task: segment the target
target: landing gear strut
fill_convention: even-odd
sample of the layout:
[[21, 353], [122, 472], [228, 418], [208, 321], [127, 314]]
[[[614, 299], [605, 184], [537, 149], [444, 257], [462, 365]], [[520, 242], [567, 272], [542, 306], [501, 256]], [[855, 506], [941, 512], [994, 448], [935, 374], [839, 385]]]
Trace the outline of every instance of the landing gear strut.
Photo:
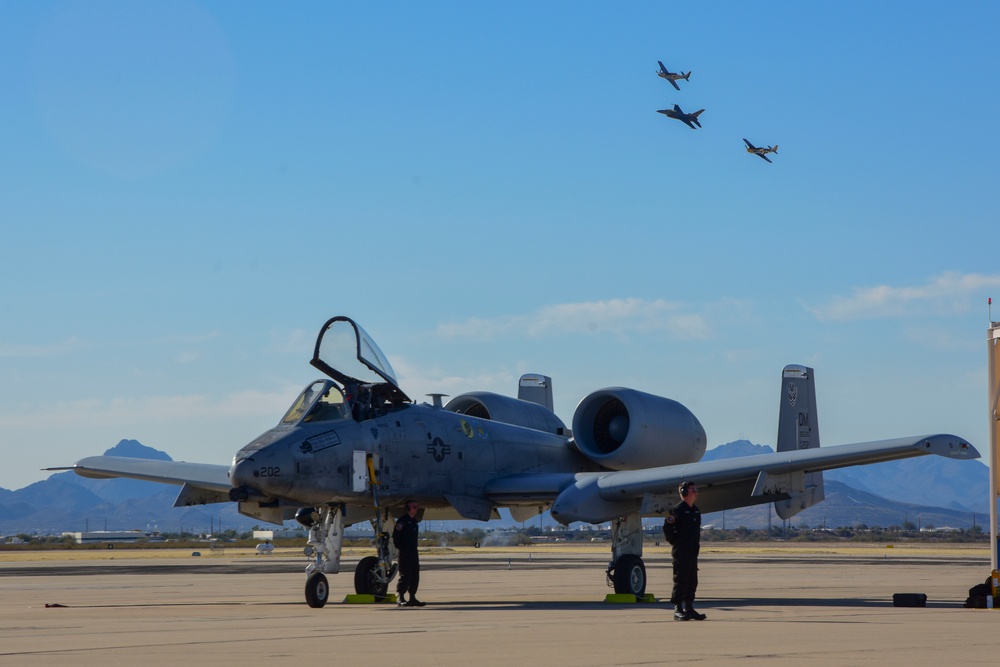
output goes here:
[[314, 561], [306, 568], [307, 578], [305, 589], [306, 602], [312, 608], [322, 608], [329, 599], [329, 585], [325, 574], [333, 574], [339, 572], [343, 538], [343, 515], [340, 506], [333, 507], [323, 507], [310, 511], [306, 510], [301, 517], [295, 517], [302, 523], [310, 527], [307, 550], [308, 554], [315, 557]]
[[646, 570], [641, 556], [643, 539], [641, 518], [640, 513], [636, 512], [619, 517], [612, 522], [612, 558], [607, 571], [608, 586], [613, 586], [616, 594], [631, 594], [640, 599], [645, 593], [646, 583]]
[[[315, 558], [306, 569], [307, 579], [305, 589], [306, 602], [310, 607], [321, 608], [328, 602], [330, 589], [326, 575], [339, 572], [342, 549], [344, 521], [343, 509], [340, 505], [315, 508], [302, 508], [296, 514], [296, 520], [310, 530], [306, 554]], [[356, 593], [372, 595], [377, 599], [386, 598], [390, 583], [397, 573], [396, 553], [389, 534], [383, 531], [383, 518], [378, 504], [377, 483], [372, 455], [361, 452], [359, 460], [364, 461], [373, 496], [375, 512], [371, 521], [376, 537], [374, 541], [377, 555], [362, 558], [355, 569], [354, 585]], [[388, 510], [385, 511], [385, 521], [389, 518]]]
[[[388, 534], [381, 531], [375, 541], [378, 556], [369, 556], [361, 559], [356, 567], [354, 583], [356, 593], [374, 595], [376, 599], [383, 598], [387, 595], [390, 583], [397, 573], [398, 566], [395, 562], [395, 552]], [[373, 525], [378, 522], [373, 520]]]

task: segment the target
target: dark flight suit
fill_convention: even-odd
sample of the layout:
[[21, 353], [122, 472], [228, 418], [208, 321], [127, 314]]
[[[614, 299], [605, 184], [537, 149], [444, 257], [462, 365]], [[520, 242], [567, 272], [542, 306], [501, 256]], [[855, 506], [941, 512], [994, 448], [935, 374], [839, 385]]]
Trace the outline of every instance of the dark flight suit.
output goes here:
[[[672, 545], [673, 585], [671, 600], [675, 605], [685, 605], [689, 606], [693, 603], [698, 583], [697, 562], [700, 549], [701, 515], [699, 508], [695, 505], [688, 506], [687, 502], [681, 501], [670, 510], [665, 522], [664, 531]], [[674, 534], [672, 539], [670, 533]]]
[[411, 599], [415, 599], [419, 581], [418, 535], [419, 527], [419, 522], [408, 514], [405, 514], [398, 519], [393, 532], [393, 543], [398, 552], [399, 574], [399, 579], [397, 583], [397, 593], [401, 599], [408, 592]]

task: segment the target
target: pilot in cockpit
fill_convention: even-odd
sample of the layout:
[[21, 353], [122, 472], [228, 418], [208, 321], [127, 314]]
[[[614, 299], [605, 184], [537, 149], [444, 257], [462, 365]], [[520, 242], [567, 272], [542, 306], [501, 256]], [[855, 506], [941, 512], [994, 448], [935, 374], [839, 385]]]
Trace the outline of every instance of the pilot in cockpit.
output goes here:
[[331, 386], [315, 404], [303, 421], [310, 422], [345, 419], [351, 416], [350, 411], [341, 392], [335, 386]]

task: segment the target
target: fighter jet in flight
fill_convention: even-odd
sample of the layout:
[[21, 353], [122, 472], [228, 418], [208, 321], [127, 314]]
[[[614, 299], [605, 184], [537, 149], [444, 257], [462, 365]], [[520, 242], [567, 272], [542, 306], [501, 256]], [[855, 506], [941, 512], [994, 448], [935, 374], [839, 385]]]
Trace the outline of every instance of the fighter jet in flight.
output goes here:
[[676, 119], [682, 121], [692, 129], [696, 129], [695, 124], [698, 128], [702, 127], [697, 117], [704, 112], [704, 108], [690, 114], [683, 112], [679, 106], [675, 104], [672, 109], [659, 110], [656, 112], [666, 115], [667, 117]]
[[772, 161], [765, 154], [772, 153], [777, 154], [778, 150], [778, 146], [771, 147], [769, 146], [765, 148], [755, 146], [745, 138], [743, 140], [746, 144], [747, 148], [746, 149], [748, 153], [754, 154], [772, 164]]
[[671, 83], [675, 89], [680, 90], [680, 88], [676, 82], [679, 80], [689, 81], [691, 71], [684, 73], [673, 73], [668, 70], [661, 61], [658, 61], [659, 67], [660, 68], [657, 75]]

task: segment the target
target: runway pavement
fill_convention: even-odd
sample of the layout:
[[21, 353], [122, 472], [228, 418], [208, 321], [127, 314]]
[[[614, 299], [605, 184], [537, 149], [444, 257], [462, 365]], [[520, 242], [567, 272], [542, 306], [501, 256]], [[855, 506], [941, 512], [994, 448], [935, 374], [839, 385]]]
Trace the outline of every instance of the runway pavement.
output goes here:
[[[571, 665], [575, 667], [680, 663], [770, 665], [930, 665], [995, 662], [1000, 611], [963, 609], [968, 588], [989, 576], [989, 550], [939, 551], [882, 547], [865, 550], [706, 549], [700, 570], [699, 609], [709, 616], [705, 622], [672, 621], [669, 560], [664, 549], [647, 549], [648, 590], [659, 598], [655, 604], [605, 604], [607, 555], [602, 551], [565, 549], [460, 550], [422, 554], [421, 598], [429, 604], [424, 608], [342, 604], [339, 600], [352, 591], [355, 556], [346, 556], [341, 574], [331, 576], [332, 602], [322, 609], [310, 609], [303, 600], [305, 558], [291, 555], [139, 558], [121, 550], [100, 560], [0, 560], [0, 665], [262, 665], [318, 663], [352, 665]], [[893, 608], [891, 600], [895, 592], [920, 592], [928, 595], [927, 608]]]

